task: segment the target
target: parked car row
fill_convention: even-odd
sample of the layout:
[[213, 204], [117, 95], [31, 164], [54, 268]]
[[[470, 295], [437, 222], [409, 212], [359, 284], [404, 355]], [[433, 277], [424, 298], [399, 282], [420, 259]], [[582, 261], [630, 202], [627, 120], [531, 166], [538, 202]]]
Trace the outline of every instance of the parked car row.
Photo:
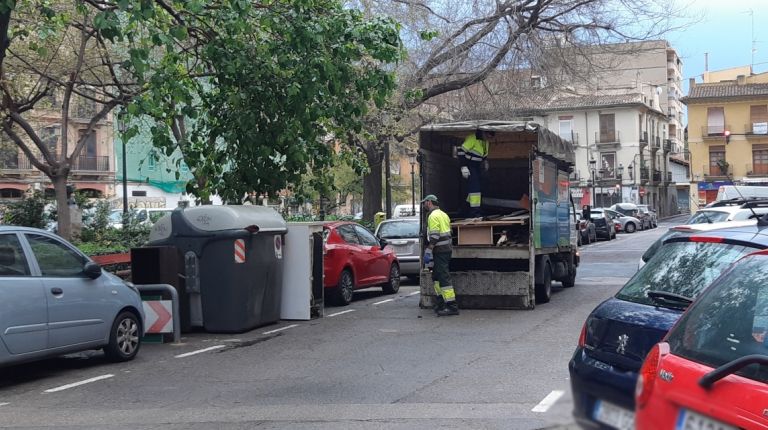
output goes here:
[[578, 422], [585, 427], [596, 428], [680, 429], [712, 429], [767, 428], [768, 422], [764, 409], [768, 401], [768, 343], [768, 258], [768, 233], [763, 222], [752, 220], [749, 225], [721, 224], [719, 228], [699, 229], [689, 226], [672, 229], [651, 253], [646, 264], [612, 297], [596, 307], [586, 320], [569, 366], [574, 400], [574, 414]]

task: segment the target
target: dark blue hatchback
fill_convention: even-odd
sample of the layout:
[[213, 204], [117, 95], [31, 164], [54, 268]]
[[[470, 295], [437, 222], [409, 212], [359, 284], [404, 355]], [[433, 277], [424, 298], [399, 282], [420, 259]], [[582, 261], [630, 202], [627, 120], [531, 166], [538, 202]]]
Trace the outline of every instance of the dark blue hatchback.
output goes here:
[[654, 345], [661, 340], [695, 298], [735, 260], [758, 249], [768, 248], [768, 227], [756, 226], [728, 228], [701, 233], [681, 234], [667, 239], [650, 260], [616, 295], [597, 306], [586, 320], [578, 345], [569, 365], [574, 401], [574, 416], [583, 427], [628, 429], [634, 426], [634, 391], [638, 372], [647, 354]]

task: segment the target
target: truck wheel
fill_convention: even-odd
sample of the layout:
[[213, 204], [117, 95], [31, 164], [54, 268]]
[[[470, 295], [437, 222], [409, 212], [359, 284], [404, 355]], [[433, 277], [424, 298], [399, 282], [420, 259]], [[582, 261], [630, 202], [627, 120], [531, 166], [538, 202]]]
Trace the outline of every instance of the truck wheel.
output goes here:
[[552, 281], [551, 268], [549, 263], [547, 262], [542, 270], [542, 282], [535, 285], [535, 296], [537, 304], [548, 303], [551, 298], [551, 285]]
[[636, 227], [634, 223], [632, 222], [628, 222], [625, 228], [625, 231], [630, 234], [633, 233], [636, 231]]
[[577, 274], [577, 268], [573, 266], [571, 266], [572, 268], [567, 279], [562, 281], [561, 282], [563, 287], [566, 288], [571, 288], [575, 286], [575, 282]]

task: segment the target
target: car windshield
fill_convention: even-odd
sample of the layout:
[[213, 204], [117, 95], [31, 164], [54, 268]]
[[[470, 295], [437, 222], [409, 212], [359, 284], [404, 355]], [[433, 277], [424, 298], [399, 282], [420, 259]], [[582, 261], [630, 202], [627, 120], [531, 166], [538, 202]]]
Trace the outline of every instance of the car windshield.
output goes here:
[[418, 221], [396, 221], [394, 222], [382, 223], [378, 232], [378, 236], [383, 239], [412, 238], [419, 237], [419, 225]]
[[669, 293], [691, 299], [695, 297], [733, 262], [745, 254], [755, 251], [755, 248], [723, 243], [699, 242], [670, 242], [662, 245], [648, 263], [629, 280], [615, 296], [620, 299], [644, 304], [674, 308], [684, 308], [688, 304], [681, 301], [664, 300], [657, 297], [649, 297], [649, 292], [658, 292]]
[[686, 224], [692, 224], [711, 223], [727, 221], [729, 214], [728, 212], [706, 210], [696, 211], [696, 213], [690, 217]]
[[115, 222], [117, 223], [122, 222], [123, 216], [123, 211], [121, 210], [114, 210], [110, 213], [108, 218], [110, 222]]
[[[715, 368], [741, 357], [753, 354], [768, 355], [768, 269], [765, 256], [750, 256], [741, 261], [714, 283], [691, 309], [681, 319], [679, 323], [669, 335], [668, 340], [671, 352], [678, 356]], [[751, 365], [746, 367], [738, 373], [746, 377], [768, 383], [768, 368], [764, 366]]]

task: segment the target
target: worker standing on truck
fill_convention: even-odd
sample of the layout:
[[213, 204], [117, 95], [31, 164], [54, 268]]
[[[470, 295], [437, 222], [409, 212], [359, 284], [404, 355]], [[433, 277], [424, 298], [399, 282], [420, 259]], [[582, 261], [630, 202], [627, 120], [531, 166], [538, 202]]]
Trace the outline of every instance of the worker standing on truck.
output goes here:
[[478, 129], [474, 134], [467, 136], [457, 152], [461, 166], [461, 173], [463, 178], [467, 180], [467, 188], [468, 192], [466, 200], [469, 205], [469, 217], [482, 217], [481, 205], [482, 197], [482, 172], [488, 169], [487, 158], [488, 152], [487, 133]]
[[452, 252], [452, 244], [450, 220], [449, 216], [439, 208], [439, 201], [435, 195], [430, 194], [421, 201], [427, 214], [427, 230], [428, 243], [423, 260], [425, 267], [434, 260], [433, 274], [434, 288], [437, 295], [437, 304], [435, 311], [438, 316], [458, 315], [459, 311], [456, 302], [456, 298], [450, 275], [449, 268]]

